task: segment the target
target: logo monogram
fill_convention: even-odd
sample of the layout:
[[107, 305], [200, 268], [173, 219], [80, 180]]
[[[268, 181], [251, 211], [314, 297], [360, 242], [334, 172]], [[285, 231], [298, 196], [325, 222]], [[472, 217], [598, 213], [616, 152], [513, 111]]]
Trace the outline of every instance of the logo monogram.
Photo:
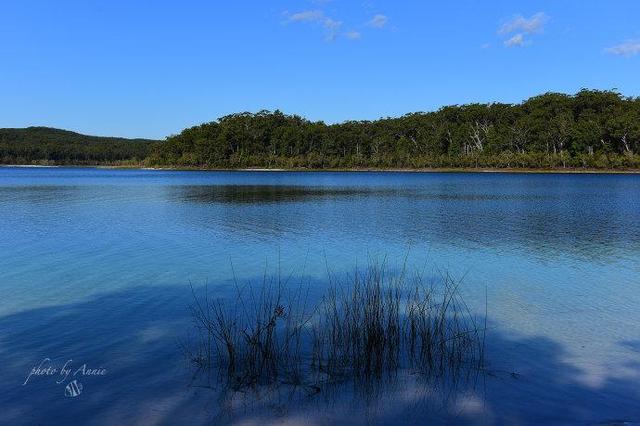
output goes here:
[[79, 396], [82, 392], [83, 387], [82, 383], [81, 383], [76, 380], [74, 380], [67, 384], [65, 388], [65, 396], [68, 397], [75, 397]]

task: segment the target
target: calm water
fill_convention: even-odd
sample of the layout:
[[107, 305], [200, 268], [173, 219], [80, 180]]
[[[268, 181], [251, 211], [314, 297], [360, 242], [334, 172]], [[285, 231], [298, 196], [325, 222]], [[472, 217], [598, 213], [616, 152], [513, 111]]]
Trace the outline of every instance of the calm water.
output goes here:
[[[175, 423], [188, 417], [196, 422], [222, 422], [216, 403], [207, 390], [191, 388], [179, 344], [189, 330], [189, 282], [222, 294], [228, 291], [232, 278], [259, 281], [267, 269], [310, 278], [320, 293], [328, 272], [347, 273], [372, 258], [399, 265], [406, 257], [412, 266], [448, 271], [463, 280], [463, 292], [473, 312], [484, 312], [487, 294], [490, 331], [487, 340], [489, 370], [478, 387], [430, 416], [444, 422], [488, 424], [503, 423], [592, 423], [640, 420], [640, 175], [574, 175], [241, 172], [191, 172], [46, 168], [0, 168], [0, 423]], [[272, 403], [279, 421], [355, 424], [354, 418], [385, 424], [427, 421], [410, 417], [415, 400], [399, 397], [390, 405], [360, 418], [335, 404], [321, 416], [315, 406], [288, 407], [281, 401]], [[64, 396], [67, 380], [59, 384], [60, 374], [26, 377], [45, 357], [58, 369], [71, 359], [72, 374], [80, 367], [107, 369], [105, 375], [83, 375], [79, 397]], [[264, 419], [247, 408], [224, 421], [260, 424]]]

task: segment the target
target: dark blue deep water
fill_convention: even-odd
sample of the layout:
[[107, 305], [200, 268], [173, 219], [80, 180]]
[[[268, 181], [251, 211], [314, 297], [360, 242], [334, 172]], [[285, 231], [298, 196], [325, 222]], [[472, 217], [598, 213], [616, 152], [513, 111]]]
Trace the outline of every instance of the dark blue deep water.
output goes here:
[[[426, 423], [430, 420], [454, 423], [505, 424], [640, 422], [640, 175], [495, 174], [486, 173], [181, 172], [175, 171], [0, 167], [0, 424], [126, 424], [227, 423], [262, 424], [268, 421], [293, 424]], [[387, 262], [444, 271], [463, 279], [462, 291], [472, 311], [483, 313], [488, 299], [487, 371], [476, 386], [434, 411], [411, 417], [418, 402], [398, 391], [391, 402], [364, 414], [350, 404], [288, 406], [282, 401], [268, 401], [257, 413], [245, 407], [223, 417], [210, 390], [188, 387], [190, 375], [179, 344], [190, 331], [190, 281], [196, 288], [207, 283], [210, 292], [228, 292], [231, 281], [261, 280], [266, 271], [281, 270], [291, 275], [308, 277], [320, 291], [328, 272], [347, 273], [370, 260], [384, 258]], [[97, 374], [79, 372], [80, 395], [64, 395], [70, 380], [57, 373], [27, 376], [38, 365], [60, 369], [67, 362], [72, 374], [83, 366]]]

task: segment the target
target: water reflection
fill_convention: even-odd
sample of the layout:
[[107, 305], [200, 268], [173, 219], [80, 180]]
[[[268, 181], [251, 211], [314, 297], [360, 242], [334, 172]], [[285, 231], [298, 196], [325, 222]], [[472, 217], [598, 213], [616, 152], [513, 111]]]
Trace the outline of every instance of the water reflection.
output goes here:
[[320, 199], [334, 199], [344, 197], [352, 198], [356, 196], [387, 195], [394, 192], [390, 190], [381, 190], [362, 188], [335, 188], [274, 185], [197, 185], [193, 186], [174, 186], [168, 187], [168, 193], [183, 202], [233, 204], [259, 204], [305, 202]]
[[640, 252], [640, 190], [629, 192], [621, 200], [614, 186], [591, 191], [580, 185], [576, 194], [561, 194], [554, 188], [523, 188], [519, 181], [505, 180], [502, 186], [455, 185], [439, 182], [417, 187], [343, 186], [314, 187], [283, 185], [217, 185], [173, 186], [167, 188], [167, 199], [180, 204], [175, 212], [195, 227], [217, 228], [230, 237], [241, 235], [247, 238], [283, 238], [287, 235], [299, 236], [310, 241], [330, 241], [336, 244], [343, 240], [360, 241], [365, 240], [402, 245], [408, 242], [445, 245], [471, 249], [489, 249], [504, 252], [514, 251], [548, 259], [566, 256], [599, 262], [616, 262]]
[[23, 186], [19, 188], [8, 186], [0, 186], [0, 199], [3, 204], [16, 203], [17, 206], [24, 205], [47, 205], [65, 202], [71, 202], [79, 200], [84, 195], [84, 191], [80, 188], [76, 186], [61, 186], [31, 185], [29, 186]]

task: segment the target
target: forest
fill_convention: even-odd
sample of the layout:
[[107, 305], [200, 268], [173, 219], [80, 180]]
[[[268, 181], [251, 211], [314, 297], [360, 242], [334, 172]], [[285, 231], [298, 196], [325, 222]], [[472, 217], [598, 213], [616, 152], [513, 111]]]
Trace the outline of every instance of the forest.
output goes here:
[[373, 121], [348, 121], [337, 124], [310, 121], [300, 116], [266, 111], [228, 115], [212, 122], [189, 128], [152, 147], [147, 165], [195, 168], [239, 168], [252, 167], [330, 169], [371, 168], [538, 168], [546, 169], [569, 168], [623, 169], [640, 168], [640, 98], [626, 97], [615, 91], [583, 90], [574, 95], [547, 93], [533, 97], [519, 104], [492, 103], [445, 106], [434, 112], [411, 113], [398, 118], [385, 118]]
[[107, 137], [88, 136], [69, 131], [45, 127], [30, 127], [28, 128], [6, 128], [0, 129], [0, 164], [28, 164], [51, 165], [116, 165], [139, 164], [148, 156], [151, 144], [158, 142], [144, 139], [130, 139]]
[[40, 164], [119, 165], [209, 169], [222, 168], [353, 169], [488, 168], [567, 169], [640, 169], [640, 98], [624, 96], [617, 92], [584, 89], [574, 95], [547, 93], [533, 97], [519, 104], [492, 103], [445, 106], [436, 111], [412, 113], [396, 118], [384, 118], [372, 121], [350, 121], [334, 124], [308, 120], [298, 115], [287, 115], [279, 111], [244, 112], [225, 116], [217, 120], [186, 129], [161, 141], [96, 137], [50, 128], [0, 129], [0, 164]]

